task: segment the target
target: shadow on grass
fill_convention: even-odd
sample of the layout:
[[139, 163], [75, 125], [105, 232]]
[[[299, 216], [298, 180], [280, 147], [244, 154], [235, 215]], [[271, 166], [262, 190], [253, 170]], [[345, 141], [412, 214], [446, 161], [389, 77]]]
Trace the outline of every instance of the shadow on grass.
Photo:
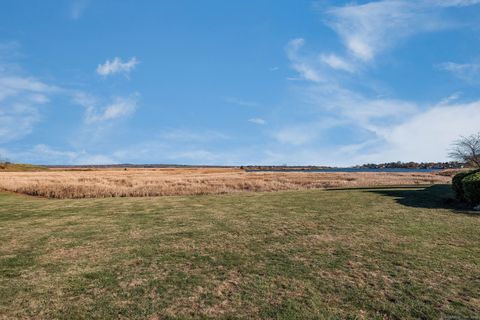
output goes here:
[[437, 209], [449, 209], [457, 213], [480, 216], [480, 213], [471, 210], [471, 207], [465, 205], [459, 202], [455, 199], [450, 185], [432, 185], [430, 186], [409, 186], [387, 187], [365, 188], [359, 188], [361, 190], [395, 198], [396, 202], [405, 206], [418, 208]]

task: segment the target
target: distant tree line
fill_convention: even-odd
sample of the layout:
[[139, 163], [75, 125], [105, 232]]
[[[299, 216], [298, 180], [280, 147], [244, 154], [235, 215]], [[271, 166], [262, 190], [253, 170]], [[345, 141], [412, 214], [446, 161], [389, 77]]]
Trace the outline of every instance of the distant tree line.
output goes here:
[[403, 162], [397, 161], [399, 162], [393, 162], [377, 164], [369, 163], [371, 164], [366, 164], [359, 166], [355, 166], [355, 168], [381, 169], [399, 168], [410, 169], [455, 169], [462, 168], [466, 166], [465, 162], [454, 161], [444, 162], [423, 162], [419, 163], [415, 162]]

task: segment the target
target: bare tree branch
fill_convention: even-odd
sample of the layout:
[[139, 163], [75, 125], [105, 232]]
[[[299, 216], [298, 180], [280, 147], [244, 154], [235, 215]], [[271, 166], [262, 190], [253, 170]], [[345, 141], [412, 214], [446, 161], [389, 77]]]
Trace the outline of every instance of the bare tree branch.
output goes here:
[[480, 167], [480, 131], [479, 133], [471, 135], [467, 137], [463, 137], [463, 136], [452, 144], [452, 148], [448, 156], [456, 160], [461, 161], [476, 167]]

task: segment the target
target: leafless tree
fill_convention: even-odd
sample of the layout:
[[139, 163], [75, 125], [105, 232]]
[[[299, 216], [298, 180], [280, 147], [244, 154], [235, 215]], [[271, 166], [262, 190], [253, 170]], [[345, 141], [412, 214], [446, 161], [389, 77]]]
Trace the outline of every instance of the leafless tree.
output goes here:
[[480, 131], [479, 133], [471, 135], [467, 137], [462, 137], [454, 142], [452, 146], [451, 152], [449, 154], [450, 157], [459, 161], [461, 161], [480, 168]]

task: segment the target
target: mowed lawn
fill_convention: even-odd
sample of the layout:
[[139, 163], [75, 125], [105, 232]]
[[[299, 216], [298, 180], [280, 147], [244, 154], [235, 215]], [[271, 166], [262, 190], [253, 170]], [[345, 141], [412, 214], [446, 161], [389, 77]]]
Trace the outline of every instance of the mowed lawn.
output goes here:
[[79, 318], [118, 319], [260, 318], [279, 319], [339, 318], [398, 319], [476, 317], [480, 316], [480, 215], [450, 208], [450, 186], [431, 187], [361, 190], [318, 190], [270, 193], [249, 193], [209, 196], [51, 200], [4, 193], [0, 193], [0, 318], [71, 319]]

